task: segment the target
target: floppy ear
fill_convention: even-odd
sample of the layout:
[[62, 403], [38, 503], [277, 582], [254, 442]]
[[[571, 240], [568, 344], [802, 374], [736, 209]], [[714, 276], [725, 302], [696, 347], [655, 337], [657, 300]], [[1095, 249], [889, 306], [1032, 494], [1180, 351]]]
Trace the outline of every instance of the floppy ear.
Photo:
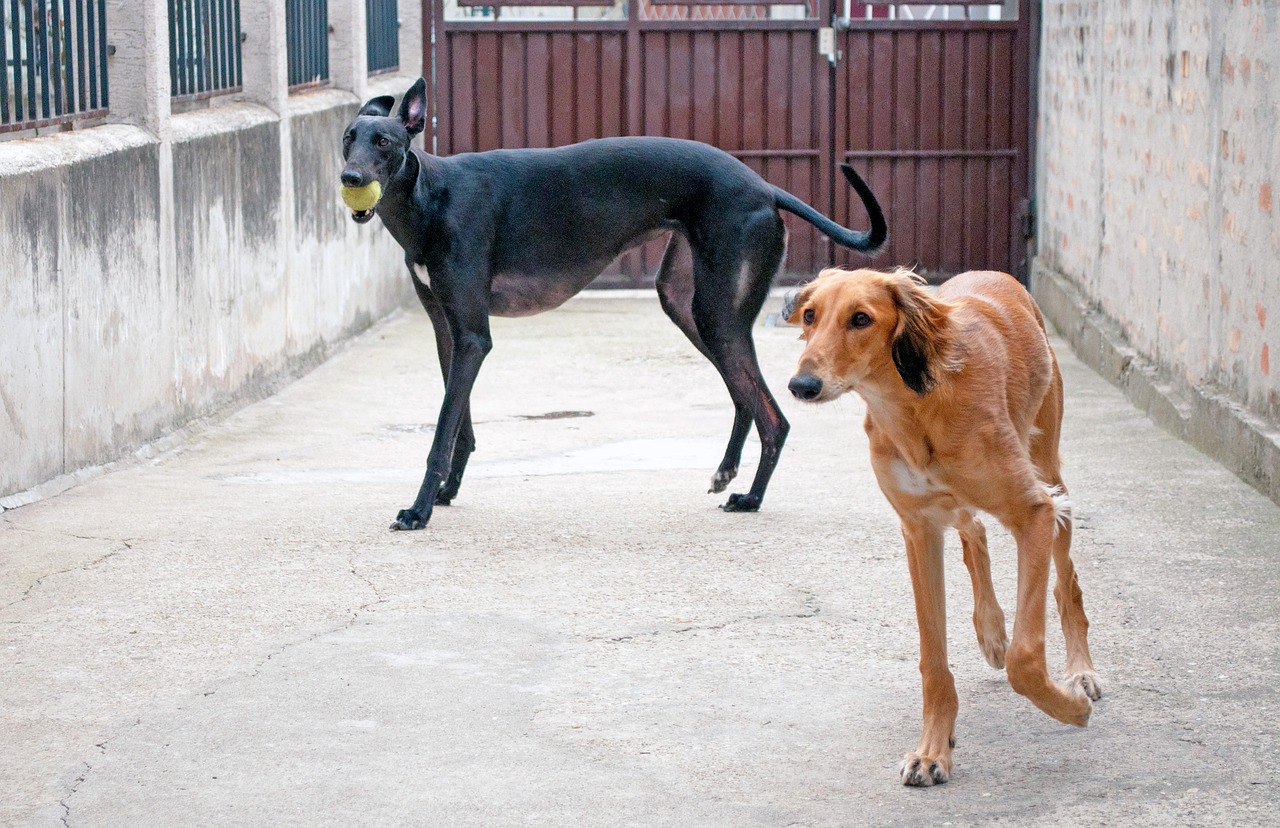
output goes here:
[[899, 316], [892, 343], [892, 355], [895, 366], [904, 383], [917, 394], [922, 396], [934, 388], [941, 373], [957, 369], [953, 354], [953, 339], [949, 316], [951, 308], [949, 304], [934, 298], [923, 286], [923, 279], [909, 270], [900, 269], [891, 275], [889, 285]]
[[399, 118], [411, 138], [425, 130], [426, 109], [425, 80], [420, 77], [404, 95], [401, 101], [399, 112]]
[[394, 97], [389, 95], [383, 95], [371, 99], [363, 105], [357, 113], [357, 116], [362, 116], [369, 115], [383, 117], [388, 116], [394, 103]]

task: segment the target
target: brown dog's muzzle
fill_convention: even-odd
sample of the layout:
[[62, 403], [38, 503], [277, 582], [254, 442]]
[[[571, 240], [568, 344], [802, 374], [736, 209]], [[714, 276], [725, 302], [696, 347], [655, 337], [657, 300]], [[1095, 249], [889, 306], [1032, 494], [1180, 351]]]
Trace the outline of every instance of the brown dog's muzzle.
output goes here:
[[804, 372], [794, 376], [788, 384], [788, 388], [795, 397], [803, 401], [814, 401], [821, 395], [823, 388], [823, 383], [820, 378], [810, 373]]

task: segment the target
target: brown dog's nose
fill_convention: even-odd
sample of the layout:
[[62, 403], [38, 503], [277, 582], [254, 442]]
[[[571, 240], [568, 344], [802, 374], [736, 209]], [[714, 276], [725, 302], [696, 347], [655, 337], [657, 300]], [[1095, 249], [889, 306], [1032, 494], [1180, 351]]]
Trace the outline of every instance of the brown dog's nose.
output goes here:
[[802, 373], [795, 376], [790, 380], [788, 387], [792, 394], [800, 400], [811, 401], [817, 398], [822, 392], [823, 384], [821, 379], [809, 373]]

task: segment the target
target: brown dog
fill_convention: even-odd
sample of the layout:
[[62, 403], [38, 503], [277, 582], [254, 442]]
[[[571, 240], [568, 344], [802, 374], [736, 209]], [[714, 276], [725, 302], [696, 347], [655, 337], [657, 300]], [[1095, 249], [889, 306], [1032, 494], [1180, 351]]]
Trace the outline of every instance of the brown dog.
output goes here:
[[[825, 403], [853, 390], [864, 398], [872, 464], [880, 487], [901, 519], [919, 626], [924, 720], [920, 747], [906, 755], [899, 769], [904, 785], [928, 785], [949, 780], [958, 701], [947, 657], [942, 534], [947, 525], [958, 529], [975, 596], [974, 624], [984, 657], [994, 668], [1006, 667], [1011, 686], [1052, 717], [1066, 723], [1085, 726], [1102, 691], [1088, 651], [1086, 617], [1070, 554], [1071, 515], [1059, 469], [1058, 450], [1063, 398], [1062, 381], [1037, 305], [1018, 281], [1003, 273], [971, 272], [954, 277], [932, 294], [907, 270], [892, 272], [826, 270], [798, 292], [784, 313], [792, 323], [801, 324], [807, 344], [789, 388], [801, 400]], [[1006, 637], [1004, 615], [994, 594], [985, 531], [975, 512], [993, 514], [1013, 535], [1017, 544], [1017, 609], [1011, 644]], [[1044, 647], [1046, 591], [1051, 557], [1057, 574], [1054, 590], [1066, 643], [1066, 681], [1059, 684], [1048, 676]]]

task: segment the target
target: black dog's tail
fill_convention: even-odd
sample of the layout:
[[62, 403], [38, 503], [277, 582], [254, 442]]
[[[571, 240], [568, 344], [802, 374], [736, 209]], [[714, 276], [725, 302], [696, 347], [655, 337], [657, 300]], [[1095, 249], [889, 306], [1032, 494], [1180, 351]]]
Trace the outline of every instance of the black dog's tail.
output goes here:
[[843, 227], [820, 213], [801, 200], [779, 188], [775, 187], [775, 202], [778, 207], [796, 215], [812, 224], [838, 244], [862, 252], [872, 252], [880, 248], [887, 237], [887, 227], [881, 208], [870, 188], [849, 164], [841, 164], [840, 168], [850, 184], [859, 196], [867, 212], [871, 226], [869, 231], [853, 231]]

